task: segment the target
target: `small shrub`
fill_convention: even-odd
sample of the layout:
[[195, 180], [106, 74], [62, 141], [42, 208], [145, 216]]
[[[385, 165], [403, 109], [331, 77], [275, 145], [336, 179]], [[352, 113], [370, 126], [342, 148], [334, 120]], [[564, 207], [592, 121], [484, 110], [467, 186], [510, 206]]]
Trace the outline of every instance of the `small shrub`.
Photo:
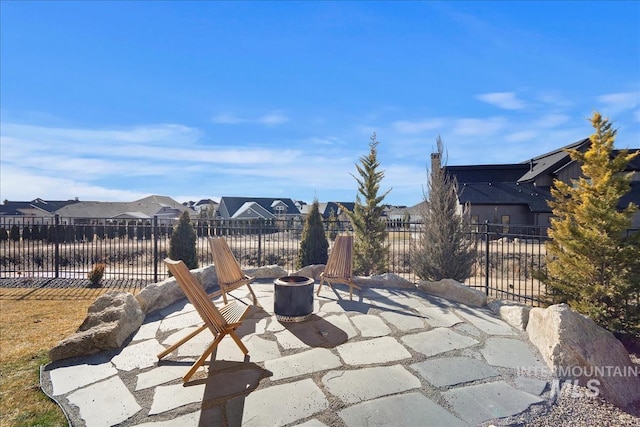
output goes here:
[[325, 234], [321, 216], [319, 212], [319, 204], [316, 198], [313, 203], [310, 211], [306, 219], [301, 239], [299, 256], [297, 262], [297, 267], [301, 268], [305, 266], [316, 264], [326, 264], [328, 257], [328, 243]]
[[181, 216], [171, 235], [169, 257], [174, 260], [182, 260], [190, 270], [198, 268], [198, 262], [196, 248], [196, 242], [197, 238], [195, 230], [190, 221], [190, 217], [189, 212], [185, 210]]
[[93, 286], [99, 286], [102, 279], [105, 271], [106, 265], [105, 263], [97, 263], [88, 274], [88, 278]]

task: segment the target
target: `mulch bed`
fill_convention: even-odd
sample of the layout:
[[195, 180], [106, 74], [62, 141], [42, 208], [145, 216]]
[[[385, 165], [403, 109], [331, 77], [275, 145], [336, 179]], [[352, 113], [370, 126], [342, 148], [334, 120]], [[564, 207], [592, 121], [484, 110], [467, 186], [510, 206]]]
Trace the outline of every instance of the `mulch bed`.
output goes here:
[[128, 288], [126, 289], [136, 288], [143, 289], [149, 282], [132, 279], [113, 279], [103, 280], [100, 285], [96, 287], [87, 279], [51, 278], [37, 278], [30, 277], [26, 278], [0, 278], [0, 288], [25, 288], [48, 289], [75, 288]]

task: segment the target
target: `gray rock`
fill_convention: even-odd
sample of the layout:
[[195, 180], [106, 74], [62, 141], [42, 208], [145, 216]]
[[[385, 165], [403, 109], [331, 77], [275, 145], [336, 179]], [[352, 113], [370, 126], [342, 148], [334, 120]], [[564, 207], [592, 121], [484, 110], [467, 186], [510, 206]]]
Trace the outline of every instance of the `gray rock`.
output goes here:
[[[174, 278], [170, 277], [160, 282], [148, 285], [137, 294], [136, 297], [142, 309], [146, 314], [166, 307], [181, 299], [186, 297]], [[204, 289], [208, 291], [216, 285], [218, 280], [214, 266], [211, 265], [206, 267], [192, 270], [191, 271], [195, 278], [203, 285]]]
[[471, 288], [452, 279], [443, 279], [437, 282], [425, 281], [419, 282], [417, 286], [420, 289], [425, 291], [430, 294], [442, 297], [448, 300], [458, 302], [470, 306], [474, 306], [478, 307], [485, 306], [487, 302], [487, 298], [484, 292]]
[[637, 412], [640, 407], [640, 377], [638, 377], [638, 366], [634, 365], [628, 353], [620, 341], [615, 338], [612, 333], [602, 328], [590, 319], [572, 310], [565, 304], [551, 306], [546, 309], [535, 308], [531, 310], [526, 330], [530, 340], [539, 350], [544, 360], [560, 379], [574, 381], [580, 386], [589, 388], [597, 395], [619, 407]]
[[79, 356], [93, 354], [106, 350], [120, 348], [125, 339], [138, 329], [143, 322], [145, 316], [136, 298], [131, 293], [111, 291], [99, 297], [89, 308], [88, 315], [76, 333], [63, 340], [49, 351], [49, 357], [53, 361]]
[[488, 308], [506, 322], [512, 326], [522, 331], [526, 330], [530, 312], [532, 307], [512, 301], [499, 300], [495, 300], [488, 303]]
[[415, 284], [394, 273], [386, 273], [384, 274], [364, 277], [362, 276], [358, 276], [354, 277], [354, 282], [358, 285], [364, 287], [377, 287], [394, 288], [415, 289]]
[[304, 267], [297, 271], [292, 273], [291, 275], [308, 277], [312, 278], [316, 281], [320, 280], [320, 275], [324, 270], [326, 266], [325, 264], [316, 264], [310, 265]]
[[244, 269], [244, 273], [257, 279], [274, 279], [286, 276], [289, 273], [280, 266], [276, 265], [270, 265], [261, 267]]

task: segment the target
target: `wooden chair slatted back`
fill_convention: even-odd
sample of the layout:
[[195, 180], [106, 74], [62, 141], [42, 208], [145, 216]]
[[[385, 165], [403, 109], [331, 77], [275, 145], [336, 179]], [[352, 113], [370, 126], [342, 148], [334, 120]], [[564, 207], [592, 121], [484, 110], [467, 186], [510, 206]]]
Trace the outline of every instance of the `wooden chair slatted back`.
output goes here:
[[176, 261], [166, 258], [164, 261], [175, 278], [182, 290], [198, 312], [209, 329], [216, 334], [227, 330], [227, 323], [223, 316], [207, 295], [202, 286], [191, 273], [183, 261]]
[[337, 236], [329, 257], [324, 273], [324, 278], [335, 278], [352, 279], [353, 248], [353, 236], [340, 235]]
[[236, 283], [245, 279], [245, 275], [242, 271], [239, 264], [232, 252], [225, 239], [221, 237], [217, 238], [209, 237], [209, 242], [219, 283], [226, 284]]

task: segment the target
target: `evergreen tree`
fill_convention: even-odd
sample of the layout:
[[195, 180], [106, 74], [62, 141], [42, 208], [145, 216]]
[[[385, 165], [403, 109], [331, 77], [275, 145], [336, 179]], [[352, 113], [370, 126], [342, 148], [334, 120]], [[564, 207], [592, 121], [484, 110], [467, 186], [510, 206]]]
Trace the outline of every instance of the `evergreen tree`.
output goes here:
[[31, 240], [32, 239], [31, 234], [31, 228], [28, 224], [24, 226], [22, 230], [22, 237], [23, 241]]
[[319, 264], [326, 264], [328, 257], [328, 242], [324, 230], [323, 222], [319, 210], [319, 202], [315, 199], [308, 214], [303, 228], [300, 246], [300, 250], [297, 263], [299, 268], [310, 265]]
[[20, 230], [18, 226], [19, 225], [14, 224], [10, 229], [9, 238], [14, 241], [19, 241], [20, 239]]
[[6, 229], [2, 228], [0, 228], [0, 241], [7, 241], [9, 237], [8, 233], [7, 233]]
[[331, 208], [328, 220], [328, 229], [329, 239], [333, 241], [334, 241], [336, 237], [338, 234], [339, 228], [338, 219], [335, 212], [334, 208]]
[[[381, 219], [384, 208], [382, 201], [391, 190], [379, 195], [380, 184], [384, 176], [384, 172], [378, 170], [380, 164], [377, 158], [377, 147], [379, 143], [375, 133], [371, 136], [369, 145], [370, 149], [369, 154], [360, 158], [360, 165], [355, 164], [360, 178], [352, 174], [358, 184], [358, 192], [353, 212], [349, 212], [345, 207], [341, 207], [347, 214], [354, 230], [354, 253], [353, 268], [354, 274], [367, 275], [378, 274], [388, 271], [388, 246], [386, 242], [386, 223]], [[360, 197], [364, 197], [364, 204]]]
[[190, 221], [190, 217], [189, 212], [185, 210], [181, 216], [171, 235], [170, 244], [169, 257], [174, 260], [182, 260], [190, 270], [198, 268], [198, 264], [196, 248], [196, 242], [197, 238], [195, 230]]
[[469, 221], [467, 209], [459, 206], [457, 195], [457, 181], [448, 174], [443, 166], [446, 162], [442, 140], [439, 136], [436, 141], [437, 147], [431, 158], [438, 161], [432, 163], [431, 169], [428, 173], [427, 192], [424, 196], [424, 201], [421, 212], [423, 223], [421, 231], [417, 241], [411, 248], [411, 264], [419, 278], [425, 280], [436, 281], [447, 278], [463, 282], [470, 276], [475, 257], [469, 237]]
[[547, 270], [542, 279], [550, 288], [551, 302], [566, 302], [578, 311], [612, 331], [640, 332], [640, 309], [638, 302], [640, 291], [640, 233], [626, 235], [638, 206], [631, 203], [623, 209], [618, 209], [620, 198], [629, 192], [631, 177], [623, 172], [630, 161], [640, 154], [621, 150], [614, 158], [613, 153], [616, 131], [608, 120], [595, 112], [590, 120], [596, 132], [590, 137], [591, 143], [589, 149], [583, 153], [576, 150], [567, 150], [572, 159], [581, 164], [581, 177], [569, 183], [556, 180], [551, 191], [553, 198], [549, 203], [553, 213], [547, 246]]
[[95, 232], [96, 236], [99, 240], [103, 240], [105, 237], [105, 226], [102, 224], [100, 224], [95, 227]]

